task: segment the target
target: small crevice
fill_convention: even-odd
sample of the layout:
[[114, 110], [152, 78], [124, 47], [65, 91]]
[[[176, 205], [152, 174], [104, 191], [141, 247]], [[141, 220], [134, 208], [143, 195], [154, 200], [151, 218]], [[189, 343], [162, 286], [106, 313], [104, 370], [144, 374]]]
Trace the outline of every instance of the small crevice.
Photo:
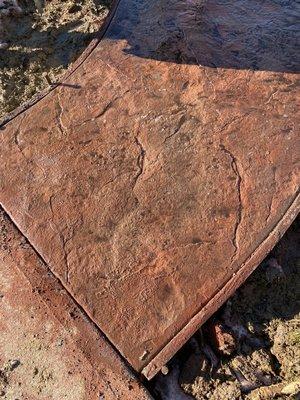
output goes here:
[[163, 144], [167, 143], [165, 142], [167, 141], [178, 133], [186, 121], [186, 116], [184, 115], [182, 115], [181, 118], [180, 118], [176, 128], [175, 129], [172, 133], [173, 134], [171, 134], [164, 139]]
[[62, 120], [63, 112], [64, 114], [63, 108], [61, 104], [59, 93], [59, 90], [57, 96], [58, 101], [57, 104], [58, 104], [59, 112], [57, 117], [57, 121], [58, 127], [60, 131], [63, 136], [67, 136], [67, 130], [65, 126], [63, 125]]
[[55, 229], [59, 236], [62, 245], [64, 262], [65, 264], [65, 275], [66, 283], [69, 284], [69, 275], [70, 271], [68, 257], [68, 253], [66, 248], [67, 244], [70, 239], [65, 239], [65, 238], [62, 232], [59, 228], [55, 221], [55, 216], [53, 206], [53, 201], [54, 195], [51, 195], [49, 199], [49, 205], [51, 212], [52, 216], [51, 220], [55, 228]]
[[21, 132], [21, 127], [25, 116], [22, 117], [24, 118], [21, 118], [20, 122], [17, 128], [17, 129], [14, 134], [14, 142], [17, 147], [19, 151], [22, 155], [25, 160], [29, 163], [30, 162], [24, 153], [22, 148], [20, 144], [19, 137], [19, 136]]
[[100, 118], [105, 115], [107, 111], [111, 109], [115, 101], [116, 100], [113, 100], [109, 102], [103, 109], [103, 110], [94, 117], [96, 119]]
[[[275, 193], [273, 191], [272, 195], [270, 203], [269, 201], [267, 217], [265, 218], [265, 222], [268, 223], [271, 217], [273, 208], [274, 198]], [[273, 179], [276, 189], [276, 171], [277, 169], [275, 165], [273, 168]]]
[[231, 258], [231, 262], [234, 260], [237, 254], [238, 248], [238, 237], [237, 239], [239, 227], [242, 219], [242, 214], [243, 208], [242, 201], [241, 188], [242, 180], [240, 172], [238, 166], [237, 160], [233, 154], [223, 145], [225, 144], [220, 144], [220, 148], [230, 157], [231, 165], [231, 167], [235, 174], [236, 178], [236, 186], [238, 197], [239, 204], [237, 212], [237, 216], [234, 228], [232, 243], [234, 247], [234, 253]]
[[145, 159], [146, 155], [146, 151], [143, 146], [138, 137], [137, 135], [135, 138], [135, 142], [139, 149], [139, 154], [137, 160], [138, 172], [136, 175], [134, 179], [134, 182], [133, 191], [137, 183], [144, 171]]
[[87, 119], [77, 124], [73, 125], [74, 129], [75, 128], [79, 127], [85, 124], [91, 122], [95, 122], [97, 125], [97, 119], [98, 119], [104, 116], [109, 110], [113, 108], [114, 104], [126, 94], [131, 90], [129, 89], [127, 90], [119, 96], [116, 97], [107, 103], [101, 111], [93, 117]]
[[120, 173], [115, 176], [106, 182], [101, 186], [100, 190], [102, 190], [108, 186], [113, 183], [119, 178], [122, 176], [127, 174], [129, 172], [122, 172], [124, 173]]
[[129, 89], [126, 90], [126, 91], [119, 96], [116, 97], [109, 102], [93, 119], [92, 117], [92, 120], [100, 118], [104, 116], [107, 112], [108, 111], [112, 108], [117, 101], [122, 98], [131, 90]]
[[44, 177], [45, 178], [46, 178], [46, 174], [44, 169], [33, 159], [28, 158], [25, 154], [22, 148], [20, 143], [19, 136], [21, 133], [21, 128], [25, 115], [22, 117], [17, 129], [14, 134], [14, 142], [17, 148], [27, 164], [33, 164], [33, 162], [42, 173]]
[[174, 246], [166, 249], [166, 251], [172, 251], [177, 249], [181, 249], [195, 247], [200, 247], [206, 245], [215, 245], [216, 241], [204, 240], [201, 239], [197, 241], [188, 242], [190, 243]]

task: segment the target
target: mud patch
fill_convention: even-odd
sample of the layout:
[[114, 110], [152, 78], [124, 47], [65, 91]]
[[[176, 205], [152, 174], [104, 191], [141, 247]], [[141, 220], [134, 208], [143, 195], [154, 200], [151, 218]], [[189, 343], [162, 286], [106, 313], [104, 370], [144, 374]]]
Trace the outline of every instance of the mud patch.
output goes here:
[[[38, 12], [33, 1], [18, 1], [23, 13], [16, 14], [13, 10], [9, 15], [0, 11], [0, 21], [2, 25], [1, 40], [7, 43], [8, 47], [0, 49], [0, 118], [28, 100], [34, 95], [56, 81], [72, 62], [76, 60], [101, 26], [110, 6], [110, 0], [95, 0], [63, 1], [59, 0], [45, 1], [45, 5], [41, 13]], [[11, 5], [9, 0], [2, 6], [2, 11]]]

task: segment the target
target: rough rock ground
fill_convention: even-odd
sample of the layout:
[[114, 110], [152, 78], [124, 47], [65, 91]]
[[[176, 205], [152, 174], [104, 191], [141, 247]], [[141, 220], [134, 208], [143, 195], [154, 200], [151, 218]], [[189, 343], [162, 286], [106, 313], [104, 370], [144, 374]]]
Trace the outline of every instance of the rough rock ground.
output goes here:
[[[236, 55], [236, 36], [232, 31], [230, 5], [218, 0], [208, 1], [201, 12], [185, 0], [124, 0], [119, 3], [110, 24], [101, 40], [81, 63], [57, 86], [40, 100], [3, 125], [0, 140], [0, 202], [19, 228], [93, 320], [136, 370], [151, 379], [195, 331], [248, 276], [290, 225], [298, 207], [299, 176], [298, 172], [296, 67], [294, 42], [286, 46], [285, 36], [279, 44], [286, 51], [281, 59], [260, 40], [262, 35], [274, 35], [270, 27], [250, 35], [251, 44]], [[294, 16], [293, 9], [280, 0], [272, 10], [272, 18], [279, 18], [280, 28], [290, 33], [289, 22]], [[240, 38], [249, 39], [249, 19], [244, 16], [244, 8], [238, 7]], [[226, 19], [221, 21], [227, 28], [216, 34], [212, 24], [226, 13]], [[262, 18], [270, 18], [268, 3], [264, 3], [259, 10]], [[207, 51], [222, 65], [217, 68], [208, 64]], [[252, 25], [257, 22], [247, 0], [247, 10]], [[225, 44], [214, 54], [220, 36]], [[206, 24], [205, 31], [199, 30], [199, 22]], [[175, 49], [181, 50], [177, 58], [173, 58]]]
[[[224, 385], [223, 386], [220, 382], [219, 384], [222, 388], [220, 389], [220, 393], [223, 393], [223, 398], [233, 398], [235, 397], [229, 397], [234, 395], [234, 393], [238, 393], [240, 389], [234, 384], [232, 384], [230, 379], [229, 378], [229, 383]], [[283, 340], [281, 339], [277, 341], [277, 347], [281, 349], [280, 352], [285, 347], [284, 342], [285, 339]], [[288, 327], [285, 331], [285, 328], [282, 328], [278, 329], [283, 331], [283, 332], [289, 332], [289, 328]], [[196, 396], [198, 395], [198, 398], [204, 394], [202, 393], [201, 395], [200, 390], [201, 389], [198, 389], [198, 393]], [[190, 391], [191, 394], [192, 390], [196, 390], [197, 392], [197, 389], [192, 389], [191, 387], [186, 389]], [[284, 355], [281, 357], [283, 361], [284, 360], [286, 359]], [[260, 355], [259, 355], [255, 358], [259, 359]], [[277, 332], [277, 326], [275, 322], [276, 330]], [[270, 271], [270, 275], [274, 274]], [[284, 333], [283, 335], [284, 337], [287, 335]], [[244, 372], [246, 376], [248, 373]], [[47, 82], [44, 83], [47, 84]], [[33, 87], [35, 86], [34, 84]], [[248, 378], [249, 379], [252, 377]]]

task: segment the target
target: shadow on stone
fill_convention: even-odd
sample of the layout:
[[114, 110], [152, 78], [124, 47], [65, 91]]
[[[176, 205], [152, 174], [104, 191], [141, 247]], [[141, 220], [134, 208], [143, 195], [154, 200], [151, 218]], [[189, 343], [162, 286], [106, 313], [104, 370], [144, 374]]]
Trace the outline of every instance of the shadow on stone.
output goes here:
[[300, 4], [293, 0], [266, 0], [257, 2], [252, 0], [238, 0], [233, 2], [224, 0], [208, 0], [204, 2], [197, 0], [171, 2], [167, 1], [163, 4], [156, 4], [152, 1], [130, 0], [122, 2], [119, 6], [117, 20], [109, 31], [110, 38], [114, 40], [125, 39], [128, 43], [127, 53], [140, 57], [182, 64], [196, 64], [213, 68], [224, 68], [258, 70], [290, 73], [299, 71], [300, 59], [300, 54], [298, 50], [300, 33], [297, 19], [300, 9]]

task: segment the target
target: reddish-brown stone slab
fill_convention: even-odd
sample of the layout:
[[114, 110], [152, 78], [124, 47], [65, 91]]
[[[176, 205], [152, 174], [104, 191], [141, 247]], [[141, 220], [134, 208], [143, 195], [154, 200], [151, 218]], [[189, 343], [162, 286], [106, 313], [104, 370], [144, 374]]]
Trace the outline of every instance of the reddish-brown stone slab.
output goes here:
[[201, 6], [195, 1], [121, 0], [114, 16], [103, 38], [81, 65], [68, 75], [64, 83], [34, 105], [5, 124], [1, 132], [0, 149], [0, 202], [20, 229], [79, 303], [137, 371], [151, 377], [198, 327], [232, 292], [250, 273], [276, 242], [295, 216], [299, 206], [299, 145], [295, 35], [293, 6], [283, 1], [253, 5], [251, 1], [237, 2], [208, 1]]
[[46, 399], [59, 400], [67, 399], [72, 400], [129, 399], [151, 399], [146, 391], [131, 374], [116, 353], [78, 307], [25, 240], [0, 209], [0, 378], [0, 397], [5, 399], [40, 400]]

